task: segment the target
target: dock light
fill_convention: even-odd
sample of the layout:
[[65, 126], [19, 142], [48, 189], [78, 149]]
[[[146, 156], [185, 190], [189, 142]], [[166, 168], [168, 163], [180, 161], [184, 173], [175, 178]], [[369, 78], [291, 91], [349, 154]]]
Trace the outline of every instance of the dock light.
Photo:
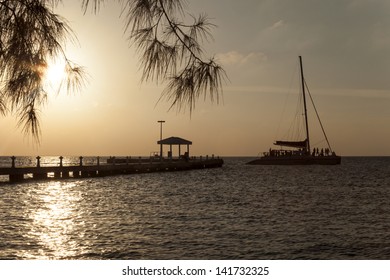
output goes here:
[[[165, 121], [163, 120], [159, 120], [158, 123], [160, 123], [160, 141], [162, 141], [162, 126], [164, 122], [165, 124]], [[161, 142], [160, 143], [160, 160], [162, 160], [163, 156], [163, 146]]]

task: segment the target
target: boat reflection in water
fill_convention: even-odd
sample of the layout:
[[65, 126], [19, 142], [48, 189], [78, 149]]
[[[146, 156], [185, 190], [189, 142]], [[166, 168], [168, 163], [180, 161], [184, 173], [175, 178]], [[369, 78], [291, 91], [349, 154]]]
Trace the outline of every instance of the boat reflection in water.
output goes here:
[[[304, 121], [306, 136], [305, 140], [295, 141], [277, 141], [273, 144], [280, 147], [280, 149], [271, 149], [267, 152], [263, 153], [263, 156], [247, 163], [247, 164], [258, 165], [308, 165], [312, 164], [329, 165], [341, 164], [341, 157], [336, 155], [334, 151], [332, 150], [312, 98], [309, 91], [308, 92], [323, 133], [328, 146], [324, 149], [315, 148], [311, 151], [310, 143], [308, 119], [306, 100], [306, 84], [303, 73], [302, 57], [299, 56], [301, 79], [302, 95], [303, 99]], [[291, 148], [286, 150], [285, 147]]]

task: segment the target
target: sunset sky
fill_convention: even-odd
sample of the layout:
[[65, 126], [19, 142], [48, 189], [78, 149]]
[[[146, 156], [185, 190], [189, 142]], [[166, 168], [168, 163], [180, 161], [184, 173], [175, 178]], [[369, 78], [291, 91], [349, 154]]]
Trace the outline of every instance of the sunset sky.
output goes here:
[[[1, 118], [1, 155], [147, 155], [160, 149], [156, 143], [160, 135], [158, 120], [164, 120], [163, 137], [176, 136], [193, 141], [192, 155], [255, 156], [271, 147], [274, 140], [283, 137], [291, 122], [287, 116], [296, 109], [296, 95], [299, 91], [298, 56], [303, 56], [305, 76], [333, 149], [342, 156], [375, 155], [390, 155], [390, 0], [290, 0], [189, 0], [186, 7], [192, 14], [207, 13], [217, 26], [213, 31], [214, 40], [206, 43], [205, 48], [209, 57], [216, 57], [226, 70], [229, 79], [224, 86], [223, 100], [218, 106], [200, 98], [192, 115], [187, 112], [168, 111], [170, 103], [157, 102], [164, 87], [153, 82], [140, 84], [139, 58], [134, 48], [130, 46], [124, 31], [124, 19], [120, 17], [121, 6], [115, 1], [108, 1], [96, 16], [89, 11], [84, 15], [80, 7], [80, 1], [65, 1], [55, 10], [67, 19], [77, 36], [79, 43], [66, 45], [69, 58], [87, 68], [89, 80], [82, 93], [51, 95], [46, 106], [41, 111], [41, 144], [37, 145], [23, 135], [17, 127], [17, 118], [10, 116]], [[323, 145], [317, 131], [314, 127], [312, 146]]]

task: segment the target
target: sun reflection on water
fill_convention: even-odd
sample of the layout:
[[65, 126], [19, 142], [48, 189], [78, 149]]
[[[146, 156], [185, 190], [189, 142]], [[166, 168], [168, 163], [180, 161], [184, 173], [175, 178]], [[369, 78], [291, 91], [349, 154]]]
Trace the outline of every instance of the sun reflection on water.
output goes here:
[[83, 224], [82, 213], [79, 209], [78, 205], [82, 198], [81, 192], [75, 190], [76, 182], [51, 182], [41, 184], [40, 188], [33, 189], [30, 198], [34, 200], [36, 207], [31, 209], [28, 214], [28, 218], [32, 221], [30, 230], [26, 237], [35, 241], [40, 247], [38, 256], [27, 252], [22, 258], [55, 259], [70, 258], [76, 254], [79, 254], [83, 249], [79, 241], [83, 234]]

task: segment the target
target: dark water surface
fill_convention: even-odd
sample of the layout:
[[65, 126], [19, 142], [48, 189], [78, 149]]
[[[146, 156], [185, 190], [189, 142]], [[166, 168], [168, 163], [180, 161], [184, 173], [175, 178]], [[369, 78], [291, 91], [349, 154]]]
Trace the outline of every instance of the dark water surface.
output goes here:
[[31, 182], [19, 184], [1, 183], [0, 188], [0, 259], [390, 259], [390, 158], [343, 158], [341, 166], [250, 166], [243, 164], [249, 159], [241, 158], [226, 158], [224, 168], [170, 173], [158, 173], [76, 180]]

